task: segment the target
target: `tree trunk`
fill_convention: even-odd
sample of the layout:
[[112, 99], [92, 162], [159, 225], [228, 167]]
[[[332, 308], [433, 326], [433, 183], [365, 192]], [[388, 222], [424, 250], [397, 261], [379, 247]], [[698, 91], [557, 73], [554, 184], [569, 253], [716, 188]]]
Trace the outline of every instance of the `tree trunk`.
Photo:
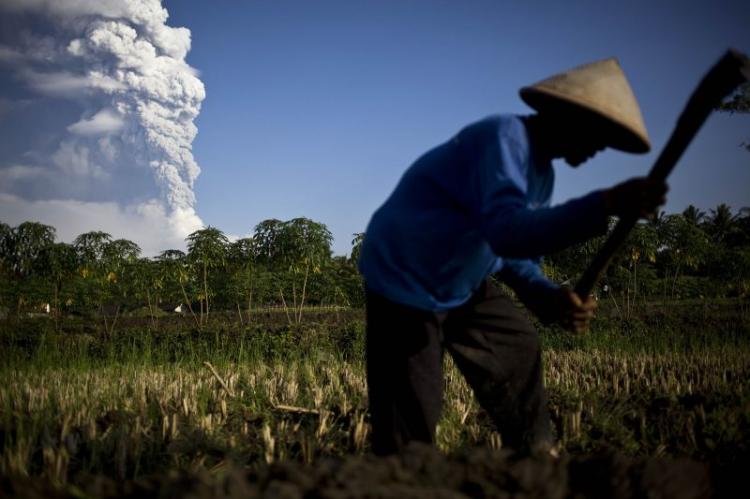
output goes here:
[[184, 299], [189, 311], [194, 319], [195, 322], [198, 329], [201, 330], [201, 324], [193, 310], [183, 285], [182, 282], [179, 282]]
[[156, 330], [156, 323], [154, 306], [151, 299], [149, 291], [147, 287], [146, 291], [147, 299], [147, 305], [149, 309], [150, 317], [151, 321], [151, 325], [154, 330]]
[[671, 295], [671, 299], [674, 301], [675, 290], [679, 273], [680, 267], [680, 266], [679, 262], [676, 268], [672, 284]]
[[203, 270], [204, 293], [206, 308], [206, 315], [205, 320], [207, 325], [209, 318], [209, 301], [207, 281], [207, 266], [204, 261]]
[[246, 314], [248, 323], [249, 325], [251, 313], [252, 299], [253, 296], [252, 287], [248, 297], [247, 306], [247, 310]]
[[109, 335], [112, 336], [114, 332], [119, 316], [120, 306], [122, 305], [118, 304], [115, 311], [115, 315], [110, 329]]
[[56, 281], [54, 288], [54, 307], [53, 316], [55, 329], [56, 333], [60, 331], [59, 308], [59, 281]]
[[611, 287], [608, 292], [608, 293], [614, 304], [619, 316], [623, 319], [623, 315], [621, 310], [614, 295], [611, 291]]
[[631, 283], [631, 279], [632, 275], [630, 271], [627, 270], [628, 274], [628, 278], [626, 281], [626, 286], [623, 292], [624, 293], [623, 298], [625, 313], [625, 318], [630, 318], [631, 306], [630, 307]]
[[108, 338], [109, 336], [109, 330], [107, 318], [106, 313], [104, 309], [104, 307], [102, 303], [100, 303], [99, 310], [101, 316], [103, 320], [105, 336]]
[[635, 308], [637, 305], [637, 294], [638, 290], [637, 285], [637, 262], [634, 263], [633, 278], [633, 307]]
[[295, 321], [296, 321], [297, 309], [297, 300], [296, 287], [296, 283], [293, 276], [292, 281], [293, 302], [293, 309], [295, 317]]
[[292, 319], [289, 313], [289, 309], [285, 300], [282, 289], [280, 288], [279, 287], [279, 291], [283, 306], [289, 324], [293, 324]]
[[200, 308], [199, 310], [200, 314], [200, 321], [201, 327], [204, 323], [204, 316], [205, 318], [204, 311], [204, 300], [202, 299], [199, 300]]
[[306, 288], [306, 284], [308, 279], [309, 271], [309, 263], [305, 268], [305, 273], [303, 283], [301, 298], [299, 308], [299, 312], [297, 318], [297, 323], [300, 324], [302, 319], [303, 307], [304, 302], [305, 298]]
[[237, 301], [236, 304], [236, 306], [239, 318], [240, 327], [244, 327], [244, 322], [241, 310], [239, 301]]

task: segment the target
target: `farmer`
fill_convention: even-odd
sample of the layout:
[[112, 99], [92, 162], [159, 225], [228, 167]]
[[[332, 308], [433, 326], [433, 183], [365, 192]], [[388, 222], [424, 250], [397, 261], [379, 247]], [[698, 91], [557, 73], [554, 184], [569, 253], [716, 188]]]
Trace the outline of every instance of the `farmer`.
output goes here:
[[493, 275], [511, 287], [526, 307], [544, 322], [557, 321], [572, 331], [585, 331], [596, 307], [595, 301], [549, 281], [539, 268], [540, 257], [605, 233], [609, 216], [635, 214], [646, 218], [665, 202], [666, 184], [638, 177], [609, 189], [596, 191], [558, 206], [550, 207], [554, 176], [551, 160], [561, 158], [575, 168], [607, 146], [633, 153], [646, 153], [651, 147], [636, 99], [616, 59], [609, 59], [575, 68], [520, 90], [521, 98], [538, 112], [530, 116], [497, 115], [466, 126], [451, 139], [424, 154], [404, 174], [391, 196], [374, 214], [366, 230], [359, 266], [366, 284], [367, 331], [366, 335], [367, 371], [373, 450], [377, 455], [395, 452], [411, 441], [433, 442], [443, 399], [442, 354], [447, 350], [501, 433], [503, 445], [524, 452], [553, 445], [543, 383], [539, 337], [525, 314], [488, 278]]

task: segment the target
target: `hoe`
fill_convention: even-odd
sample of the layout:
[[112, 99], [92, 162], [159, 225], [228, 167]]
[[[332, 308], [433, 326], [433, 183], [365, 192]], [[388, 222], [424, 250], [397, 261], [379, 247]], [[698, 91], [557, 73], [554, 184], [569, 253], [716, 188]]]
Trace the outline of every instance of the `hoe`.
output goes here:
[[[731, 49], [710, 69], [691, 96], [678, 120], [673, 132], [650, 171], [649, 177], [656, 180], [666, 180], [683, 153], [709, 115], [725, 97], [737, 89], [740, 84], [750, 80], [750, 59], [738, 51]], [[624, 242], [637, 221], [637, 217], [625, 217], [620, 219], [602, 248], [582, 275], [575, 288], [576, 293], [581, 297], [588, 296], [596, 283], [606, 269], [611, 259]]]

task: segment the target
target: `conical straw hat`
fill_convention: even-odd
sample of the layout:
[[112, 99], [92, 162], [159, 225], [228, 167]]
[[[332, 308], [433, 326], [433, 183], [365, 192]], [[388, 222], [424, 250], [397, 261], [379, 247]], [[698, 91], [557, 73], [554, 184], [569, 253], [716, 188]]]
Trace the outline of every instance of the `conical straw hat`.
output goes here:
[[638, 104], [630, 86], [617, 60], [610, 58], [577, 67], [556, 75], [520, 90], [521, 98], [530, 106], [538, 111], [568, 112], [572, 109], [584, 109], [606, 119], [612, 125], [610, 133], [610, 146], [627, 152], [644, 153], [650, 151], [650, 143]]

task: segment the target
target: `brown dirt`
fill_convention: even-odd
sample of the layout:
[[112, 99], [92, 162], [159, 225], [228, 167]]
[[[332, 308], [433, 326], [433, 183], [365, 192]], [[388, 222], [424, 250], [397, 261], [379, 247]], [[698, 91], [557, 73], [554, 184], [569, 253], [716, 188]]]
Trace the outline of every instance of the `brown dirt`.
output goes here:
[[564, 457], [553, 459], [549, 457], [517, 458], [507, 452], [478, 448], [447, 456], [430, 447], [414, 444], [401, 455], [382, 458], [373, 456], [322, 459], [310, 467], [294, 462], [282, 462], [250, 469], [228, 464], [213, 470], [181, 471], [122, 482], [99, 476], [80, 476], [74, 485], [58, 488], [43, 480], [0, 478], [0, 496], [27, 498], [119, 497], [148, 498], [154, 497], [221, 498], [271, 497], [276, 498], [460, 498], [473, 497], [496, 498], [619, 498], [640, 497], [689, 499], [712, 497], [708, 466], [688, 459], [633, 459], [611, 452], [581, 457]]

